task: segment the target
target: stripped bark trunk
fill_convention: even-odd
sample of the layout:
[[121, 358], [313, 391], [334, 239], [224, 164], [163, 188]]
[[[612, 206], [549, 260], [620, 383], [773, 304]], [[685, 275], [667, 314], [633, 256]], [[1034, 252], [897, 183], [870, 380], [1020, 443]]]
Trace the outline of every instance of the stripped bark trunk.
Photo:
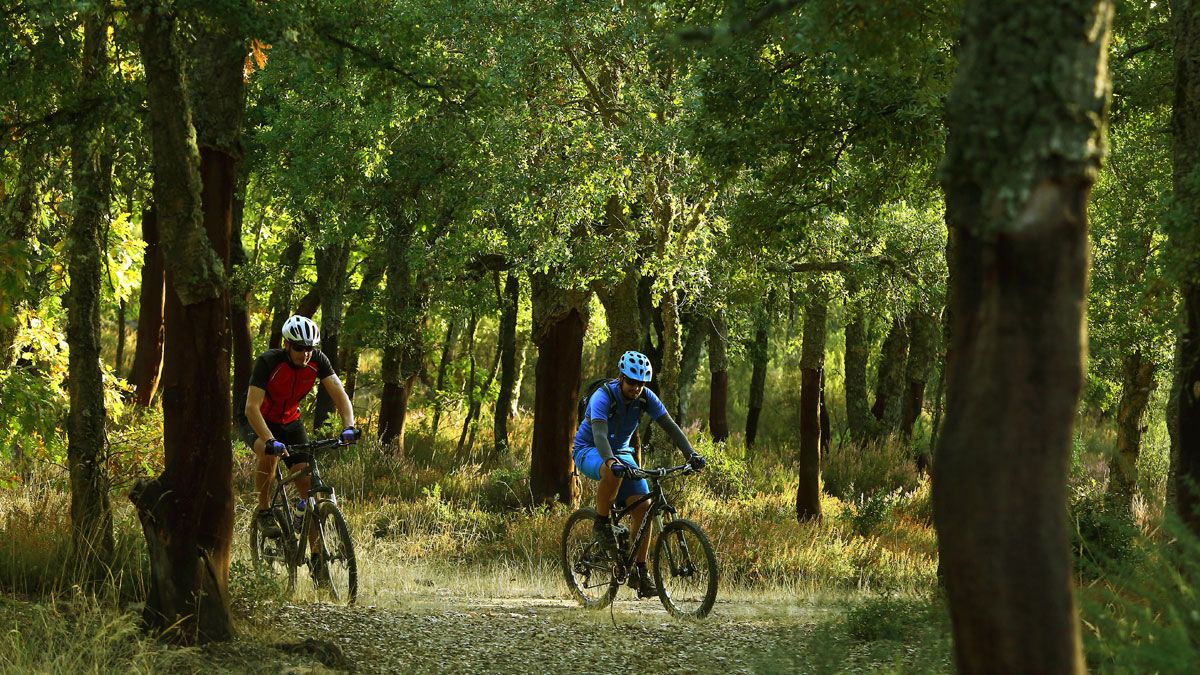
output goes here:
[[165, 274], [160, 246], [157, 213], [151, 208], [142, 212], [142, 232], [145, 245], [139, 299], [139, 315], [134, 359], [130, 374], [130, 382], [134, 386], [136, 403], [143, 408], [150, 406], [157, 391], [162, 365], [164, 336], [163, 317], [165, 294]]
[[1140, 444], [1143, 431], [1142, 420], [1155, 384], [1156, 364], [1144, 358], [1139, 349], [1123, 358], [1122, 369], [1122, 391], [1117, 414], [1117, 438], [1115, 451], [1109, 462], [1109, 482], [1105, 498], [1110, 506], [1126, 514], [1132, 514], [1133, 499], [1137, 486], [1137, 461], [1140, 454]]
[[1069, 546], [1066, 489], [1073, 423], [1083, 379], [1083, 310], [1088, 270], [1086, 205], [1102, 156], [1110, 83], [1106, 65], [1113, 7], [1107, 0], [1081, 3], [999, 3], [971, 0], [964, 14], [958, 76], [947, 103], [948, 144], [940, 176], [946, 196], [946, 219], [952, 233], [950, 302], [953, 319], [945, 427], [938, 447], [933, 479], [934, 514], [953, 627], [957, 670], [964, 673], [1036, 672], [1081, 673], [1085, 670]]
[[517, 324], [520, 296], [520, 280], [517, 273], [510, 270], [507, 274], [503, 295], [498, 340], [498, 346], [500, 357], [500, 382], [494, 414], [493, 434], [494, 440], [494, 456], [499, 457], [507, 454], [509, 445], [508, 430], [508, 422], [513, 415], [517, 394], [515, 385], [518, 375], [516, 347], [517, 335]]
[[138, 511], [146, 537], [151, 565], [151, 583], [142, 618], [148, 627], [184, 643], [232, 639], [233, 631], [229, 607], [228, 582], [233, 523], [231, 427], [229, 306], [224, 274], [228, 261], [237, 156], [245, 89], [242, 74], [246, 46], [239, 36], [223, 32], [218, 23], [199, 30], [189, 61], [194, 65], [194, 99], [189, 98], [176, 36], [178, 18], [172, 9], [153, 3], [138, 3], [129, 9], [142, 25], [141, 50], [147, 82], [154, 166], [154, 201], [159, 213], [167, 275], [165, 318], [166, 350], [163, 377], [165, 467], [158, 479], [136, 483], [130, 496]]
[[748, 412], [746, 424], [746, 444], [748, 448], [754, 446], [758, 433], [759, 419], [764, 406], [766, 377], [769, 360], [769, 340], [770, 316], [768, 312], [760, 309], [756, 328], [754, 341], [751, 347], [752, 371], [750, 387]]
[[709, 426], [714, 442], [722, 442], [728, 439], [729, 431], [727, 405], [728, 401], [729, 363], [727, 353], [727, 327], [724, 311], [720, 310], [713, 316], [709, 338], [710, 370], [711, 376]]
[[799, 479], [796, 501], [796, 511], [798, 519], [801, 523], [821, 519], [820, 490], [820, 453], [821, 433], [820, 410], [821, 385], [827, 329], [827, 300], [819, 289], [812, 285], [805, 305], [801, 365], [800, 453], [799, 464]]
[[[70, 285], [66, 301], [68, 316], [67, 339], [70, 346], [67, 384], [70, 409], [67, 422], [68, 460], [71, 491], [72, 551], [75, 563], [89, 584], [102, 581], [113, 554], [112, 514], [108, 496], [109, 482], [106, 461], [105, 409], [100, 350], [100, 295], [103, 264], [103, 231], [109, 208], [112, 179], [112, 142], [98, 112], [84, 117], [76, 127], [71, 146], [72, 184], [76, 209], [70, 227], [69, 275]], [[108, 9], [103, 2], [96, 11], [83, 17], [84, 38], [80, 88], [85, 92], [101, 87], [107, 79]]]
[[576, 428], [576, 402], [579, 392], [583, 339], [588, 319], [586, 294], [565, 290], [556, 286], [552, 278], [542, 274], [534, 274], [531, 279], [531, 293], [533, 308], [533, 324], [531, 337], [538, 350], [533, 436], [531, 450], [530, 487], [534, 504], [545, 504], [558, 502], [574, 506], [578, 502], [579, 488], [572, 478], [571, 442]]

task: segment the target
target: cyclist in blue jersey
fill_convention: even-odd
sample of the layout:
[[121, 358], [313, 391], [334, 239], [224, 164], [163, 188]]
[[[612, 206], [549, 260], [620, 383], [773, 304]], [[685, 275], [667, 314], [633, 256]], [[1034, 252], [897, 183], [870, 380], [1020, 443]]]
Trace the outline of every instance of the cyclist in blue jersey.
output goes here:
[[[621, 356], [618, 363], [619, 378], [601, 385], [591, 396], [574, 441], [573, 459], [580, 472], [592, 480], [599, 481], [596, 496], [597, 519], [594, 525], [594, 537], [610, 550], [616, 550], [616, 541], [610, 518], [613, 501], [627, 505], [648, 492], [646, 480], [622, 479], [625, 467], [637, 467], [631, 441], [638, 428], [641, 414], [646, 413], [662, 427], [694, 468], [701, 469], [706, 462], [694, 449], [655, 393], [644, 386], [652, 380], [652, 368], [648, 357], [637, 351], [628, 351]], [[630, 574], [629, 585], [637, 590], [639, 597], [652, 597], [658, 593], [647, 570], [646, 561], [650, 537], [645, 537], [635, 555], [637, 574]], [[649, 506], [648, 502], [643, 502], [631, 512], [630, 532], [636, 532]]]

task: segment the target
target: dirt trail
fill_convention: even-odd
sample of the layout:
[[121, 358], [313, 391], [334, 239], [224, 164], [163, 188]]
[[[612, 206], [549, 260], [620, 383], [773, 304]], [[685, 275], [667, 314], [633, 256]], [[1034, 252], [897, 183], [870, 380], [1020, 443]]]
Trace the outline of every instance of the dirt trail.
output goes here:
[[800, 672], [808, 670], [801, 662], [799, 646], [808, 640], [820, 620], [813, 612], [793, 607], [764, 612], [761, 608], [720, 601], [709, 619], [697, 623], [673, 620], [657, 602], [618, 599], [611, 611], [588, 612], [565, 600], [465, 599], [458, 603], [434, 596], [414, 599], [402, 607], [341, 607], [330, 605], [284, 606], [271, 620], [279, 630], [296, 640], [313, 639], [339, 645], [348, 665], [358, 672], [465, 673], [653, 673], [676, 672], [719, 673], [756, 672]]

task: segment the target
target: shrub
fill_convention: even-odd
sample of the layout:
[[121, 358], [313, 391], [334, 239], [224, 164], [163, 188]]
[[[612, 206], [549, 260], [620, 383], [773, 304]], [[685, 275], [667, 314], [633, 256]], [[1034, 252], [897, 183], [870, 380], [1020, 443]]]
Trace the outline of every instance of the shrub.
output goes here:
[[901, 439], [889, 438], [883, 441], [858, 445], [849, 443], [833, 445], [824, 462], [822, 475], [827, 491], [843, 500], [854, 501], [861, 495], [870, 495], [878, 492], [889, 493], [899, 490], [912, 491], [920, 481], [911, 452]]
[[891, 596], [879, 596], [851, 606], [847, 611], [845, 619], [847, 630], [852, 638], [862, 641], [889, 640], [905, 640], [930, 621], [931, 603], [926, 599], [899, 598]]
[[1110, 672], [1193, 672], [1200, 661], [1200, 596], [1196, 584], [1200, 577], [1200, 540], [1179, 523], [1170, 520], [1156, 539], [1138, 535], [1132, 554], [1122, 564], [1110, 566], [1105, 582], [1084, 586], [1081, 601], [1085, 644], [1089, 669]]

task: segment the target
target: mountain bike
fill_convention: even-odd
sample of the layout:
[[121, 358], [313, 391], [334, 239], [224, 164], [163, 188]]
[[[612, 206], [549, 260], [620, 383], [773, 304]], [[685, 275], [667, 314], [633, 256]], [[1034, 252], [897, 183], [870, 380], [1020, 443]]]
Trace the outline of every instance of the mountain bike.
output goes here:
[[[654, 527], [658, 533], [653, 552], [653, 575], [660, 599], [670, 614], [683, 618], [703, 618], [711, 611], [717, 594], [718, 568], [713, 546], [701, 528], [692, 521], [676, 517], [677, 509], [669, 503], [660, 484], [661, 479], [692, 473], [692, 467], [686, 465], [648, 470], [626, 467], [626, 477], [630, 479], [647, 478], [650, 488], [649, 493], [622, 508], [614, 503], [611, 518], [616, 531], [618, 547], [616, 556], [593, 538], [593, 523], [598, 516], [594, 509], [584, 507], [572, 513], [564, 526], [561, 549], [562, 569], [572, 596], [583, 606], [590, 609], [602, 609], [612, 602], [620, 586], [634, 571], [635, 552]], [[623, 518], [641, 503], [648, 501], [651, 506], [631, 541], [628, 528], [620, 524]]]
[[[334, 488], [324, 483], [320, 476], [317, 455], [319, 451], [346, 445], [336, 439], [327, 439], [304, 444], [286, 446], [289, 452], [307, 452], [313, 457], [306, 468], [284, 477], [282, 462], [277, 464], [270, 509], [282, 533], [279, 537], [269, 536], [258, 528], [257, 519], [252, 518], [250, 532], [251, 557], [256, 568], [274, 576], [286, 576], [287, 592], [294, 592], [298, 568], [306, 565], [315, 584], [320, 589], [328, 591], [335, 601], [353, 603], [357, 595], [357, 569], [353, 542], [343, 515], [338, 507]], [[298, 523], [294, 523], [291, 493], [295, 491], [294, 482], [305, 475], [311, 476], [310, 488], [305, 499], [305, 507]]]

